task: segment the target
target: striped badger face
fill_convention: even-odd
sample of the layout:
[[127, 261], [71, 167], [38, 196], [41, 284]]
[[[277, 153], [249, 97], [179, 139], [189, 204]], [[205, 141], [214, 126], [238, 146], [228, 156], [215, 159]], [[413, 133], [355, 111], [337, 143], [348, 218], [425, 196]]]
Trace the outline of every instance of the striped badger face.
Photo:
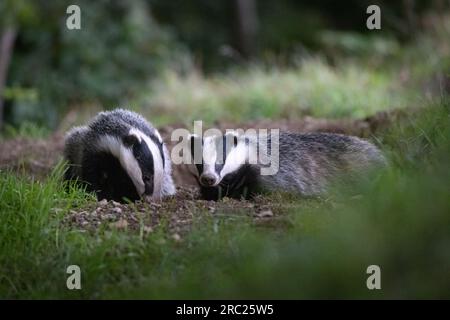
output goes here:
[[234, 133], [228, 133], [224, 135], [214, 136], [202, 138], [192, 134], [189, 139], [191, 160], [189, 168], [197, 179], [199, 184], [203, 187], [216, 187], [221, 185], [236, 172], [245, 165], [248, 158], [248, 145], [245, 138], [241, 137]]
[[165, 163], [164, 162], [163, 143], [159, 135], [150, 137], [139, 130], [133, 128], [124, 136], [120, 138], [108, 135], [101, 137], [98, 145], [101, 151], [112, 155], [114, 159], [106, 158], [102, 161], [97, 160], [100, 164], [101, 178], [99, 183], [101, 191], [100, 195], [107, 199], [110, 198], [117, 200], [124, 198], [131, 200], [137, 200], [142, 197], [148, 200], [159, 200], [162, 196], [162, 187]]

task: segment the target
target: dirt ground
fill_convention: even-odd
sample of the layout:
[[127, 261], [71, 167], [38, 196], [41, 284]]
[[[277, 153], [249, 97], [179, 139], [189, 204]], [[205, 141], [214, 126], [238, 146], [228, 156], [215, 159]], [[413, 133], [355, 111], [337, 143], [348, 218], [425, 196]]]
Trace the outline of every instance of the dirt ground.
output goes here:
[[[179, 240], [189, 230], [196, 218], [204, 214], [215, 216], [222, 214], [226, 214], [228, 218], [248, 216], [256, 223], [270, 224], [279, 223], [283, 209], [277, 204], [263, 197], [259, 197], [252, 201], [239, 201], [227, 199], [217, 202], [198, 200], [198, 193], [194, 180], [183, 165], [173, 167], [173, 174], [175, 182], [178, 187], [177, 195], [158, 203], [146, 203], [140, 202], [130, 205], [103, 201], [91, 203], [88, 207], [72, 210], [62, 218], [64, 223], [78, 229], [89, 231], [100, 230], [102, 227], [135, 231], [143, 237], [163, 225], [174, 240]], [[47, 139], [19, 138], [0, 141], [0, 170], [9, 170], [38, 179], [45, 179], [57, 163], [62, 157], [64, 138], [63, 133], [57, 132]], [[215, 127], [221, 129], [241, 128], [245, 130], [249, 128], [278, 128], [283, 131], [308, 132], [331, 132], [349, 134], [368, 138], [397, 117], [392, 114], [380, 113], [370, 118], [358, 120], [348, 119], [332, 120], [307, 117], [296, 120], [280, 120], [274, 121], [266, 120], [237, 124], [225, 123], [216, 123]], [[170, 132], [180, 126], [165, 126], [159, 130], [165, 141], [170, 141]], [[168, 143], [169, 150], [174, 146]]]
[[257, 225], [267, 226], [285, 224], [282, 215], [284, 209], [263, 197], [258, 197], [251, 201], [240, 201], [227, 198], [219, 202], [199, 200], [195, 189], [179, 187], [176, 196], [170, 197], [160, 202], [137, 202], [132, 205], [103, 200], [99, 202], [95, 202], [86, 207], [70, 211], [63, 219], [64, 224], [75, 228], [92, 232], [103, 229], [127, 230], [139, 233], [142, 238], [162, 227], [174, 240], [179, 241], [189, 231], [196, 220], [201, 218], [226, 216], [227, 219], [251, 219]]

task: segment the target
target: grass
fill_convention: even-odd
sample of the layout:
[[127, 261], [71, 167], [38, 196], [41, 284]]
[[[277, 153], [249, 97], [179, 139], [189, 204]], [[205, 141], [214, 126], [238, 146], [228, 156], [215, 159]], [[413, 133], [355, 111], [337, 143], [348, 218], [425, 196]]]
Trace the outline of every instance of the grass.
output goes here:
[[[175, 72], [169, 70], [153, 85], [152, 90], [139, 104], [144, 105], [143, 110], [154, 114], [151, 118], [158, 123], [175, 122], [189, 124], [198, 119], [211, 123], [219, 119], [236, 122], [263, 118], [298, 117], [306, 115], [335, 118], [342, 117], [365, 117], [380, 111], [408, 106], [413, 99], [414, 93], [400, 84], [396, 75], [368, 66], [360, 65], [350, 62], [337, 66], [332, 66], [323, 59], [317, 58], [308, 58], [292, 68], [252, 66], [245, 70], [237, 70], [229, 73], [205, 77], [194, 71], [182, 76]], [[170, 119], [165, 118], [164, 114], [170, 114]]]
[[50, 134], [50, 129], [43, 127], [31, 122], [25, 122], [20, 125], [21, 126], [15, 127], [11, 125], [6, 125], [4, 131], [0, 135], [0, 141], [2, 140], [19, 137], [47, 138]]
[[[450, 242], [450, 192], [448, 188], [450, 177], [450, 104], [446, 101], [428, 107], [418, 115], [400, 123], [379, 137], [392, 165], [372, 181], [350, 189], [337, 188], [327, 199], [298, 199], [274, 194], [273, 200], [283, 204], [285, 209], [276, 213], [285, 222], [281, 225], [259, 226], [247, 217], [229, 219], [226, 213], [220, 216], [198, 215], [192, 231], [181, 243], [174, 240], [161, 227], [144, 239], [138, 233], [106, 230], [90, 233], [62, 226], [60, 220], [70, 209], [82, 207], [94, 199], [81, 190], [71, 187], [66, 191], [60, 179], [62, 167], [56, 168], [54, 174], [43, 183], [7, 172], [0, 172], [0, 298], [449, 298]], [[72, 264], [80, 265], [82, 272], [82, 291], [66, 290], [66, 267]], [[366, 268], [372, 264], [380, 265], [382, 273], [382, 290], [369, 291], [366, 287]]]

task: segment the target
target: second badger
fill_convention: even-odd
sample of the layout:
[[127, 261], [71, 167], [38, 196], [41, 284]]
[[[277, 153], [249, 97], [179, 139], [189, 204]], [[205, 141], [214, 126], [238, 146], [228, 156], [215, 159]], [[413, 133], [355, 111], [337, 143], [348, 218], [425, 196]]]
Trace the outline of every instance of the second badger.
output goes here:
[[[313, 196], [323, 194], [331, 182], [337, 178], [356, 178], [363, 174], [367, 174], [369, 170], [385, 164], [385, 160], [380, 150], [372, 144], [356, 137], [327, 133], [309, 133], [305, 134], [283, 132], [274, 140], [271, 136], [261, 140], [257, 135], [238, 135], [234, 133], [223, 135], [201, 138], [194, 135], [189, 138], [190, 147], [189, 164], [190, 171], [195, 175], [200, 186], [202, 197], [207, 200], [216, 200], [225, 196], [235, 198], [248, 198], [258, 193], [268, 191], [280, 191], [298, 194], [304, 196]], [[276, 172], [267, 174], [260, 174], [270, 161], [275, 161]], [[278, 153], [273, 157], [275, 149]]]
[[87, 190], [95, 192], [99, 200], [103, 199], [121, 201], [128, 199], [134, 201], [142, 197], [156, 200], [175, 193], [175, 188], [171, 175], [171, 161], [166, 147], [156, 129], [152, 126], [141, 116], [134, 112], [122, 109], [117, 109], [109, 112], [101, 112], [86, 126], [73, 128], [66, 136], [64, 151], [64, 155], [69, 165], [65, 178], [69, 180], [77, 180], [86, 185]]

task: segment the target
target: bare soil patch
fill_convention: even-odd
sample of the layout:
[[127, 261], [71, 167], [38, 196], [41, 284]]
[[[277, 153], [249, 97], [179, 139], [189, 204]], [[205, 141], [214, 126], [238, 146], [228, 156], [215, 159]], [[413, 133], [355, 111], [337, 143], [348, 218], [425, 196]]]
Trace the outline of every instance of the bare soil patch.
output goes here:
[[181, 240], [189, 231], [197, 219], [206, 218], [217, 218], [226, 217], [226, 219], [249, 219], [257, 225], [271, 226], [275, 224], [279, 225], [288, 223], [283, 219], [284, 208], [263, 197], [257, 197], [252, 202], [243, 200], [242, 201], [226, 198], [219, 202], [199, 200], [196, 188], [179, 187], [176, 195], [159, 202], [138, 202], [131, 204], [124, 204], [105, 200], [91, 203], [86, 207], [71, 211], [63, 217], [63, 224], [72, 228], [93, 232], [100, 230], [117, 230], [127, 232], [138, 232], [141, 237], [145, 237], [161, 228], [167, 234], [176, 241]]

